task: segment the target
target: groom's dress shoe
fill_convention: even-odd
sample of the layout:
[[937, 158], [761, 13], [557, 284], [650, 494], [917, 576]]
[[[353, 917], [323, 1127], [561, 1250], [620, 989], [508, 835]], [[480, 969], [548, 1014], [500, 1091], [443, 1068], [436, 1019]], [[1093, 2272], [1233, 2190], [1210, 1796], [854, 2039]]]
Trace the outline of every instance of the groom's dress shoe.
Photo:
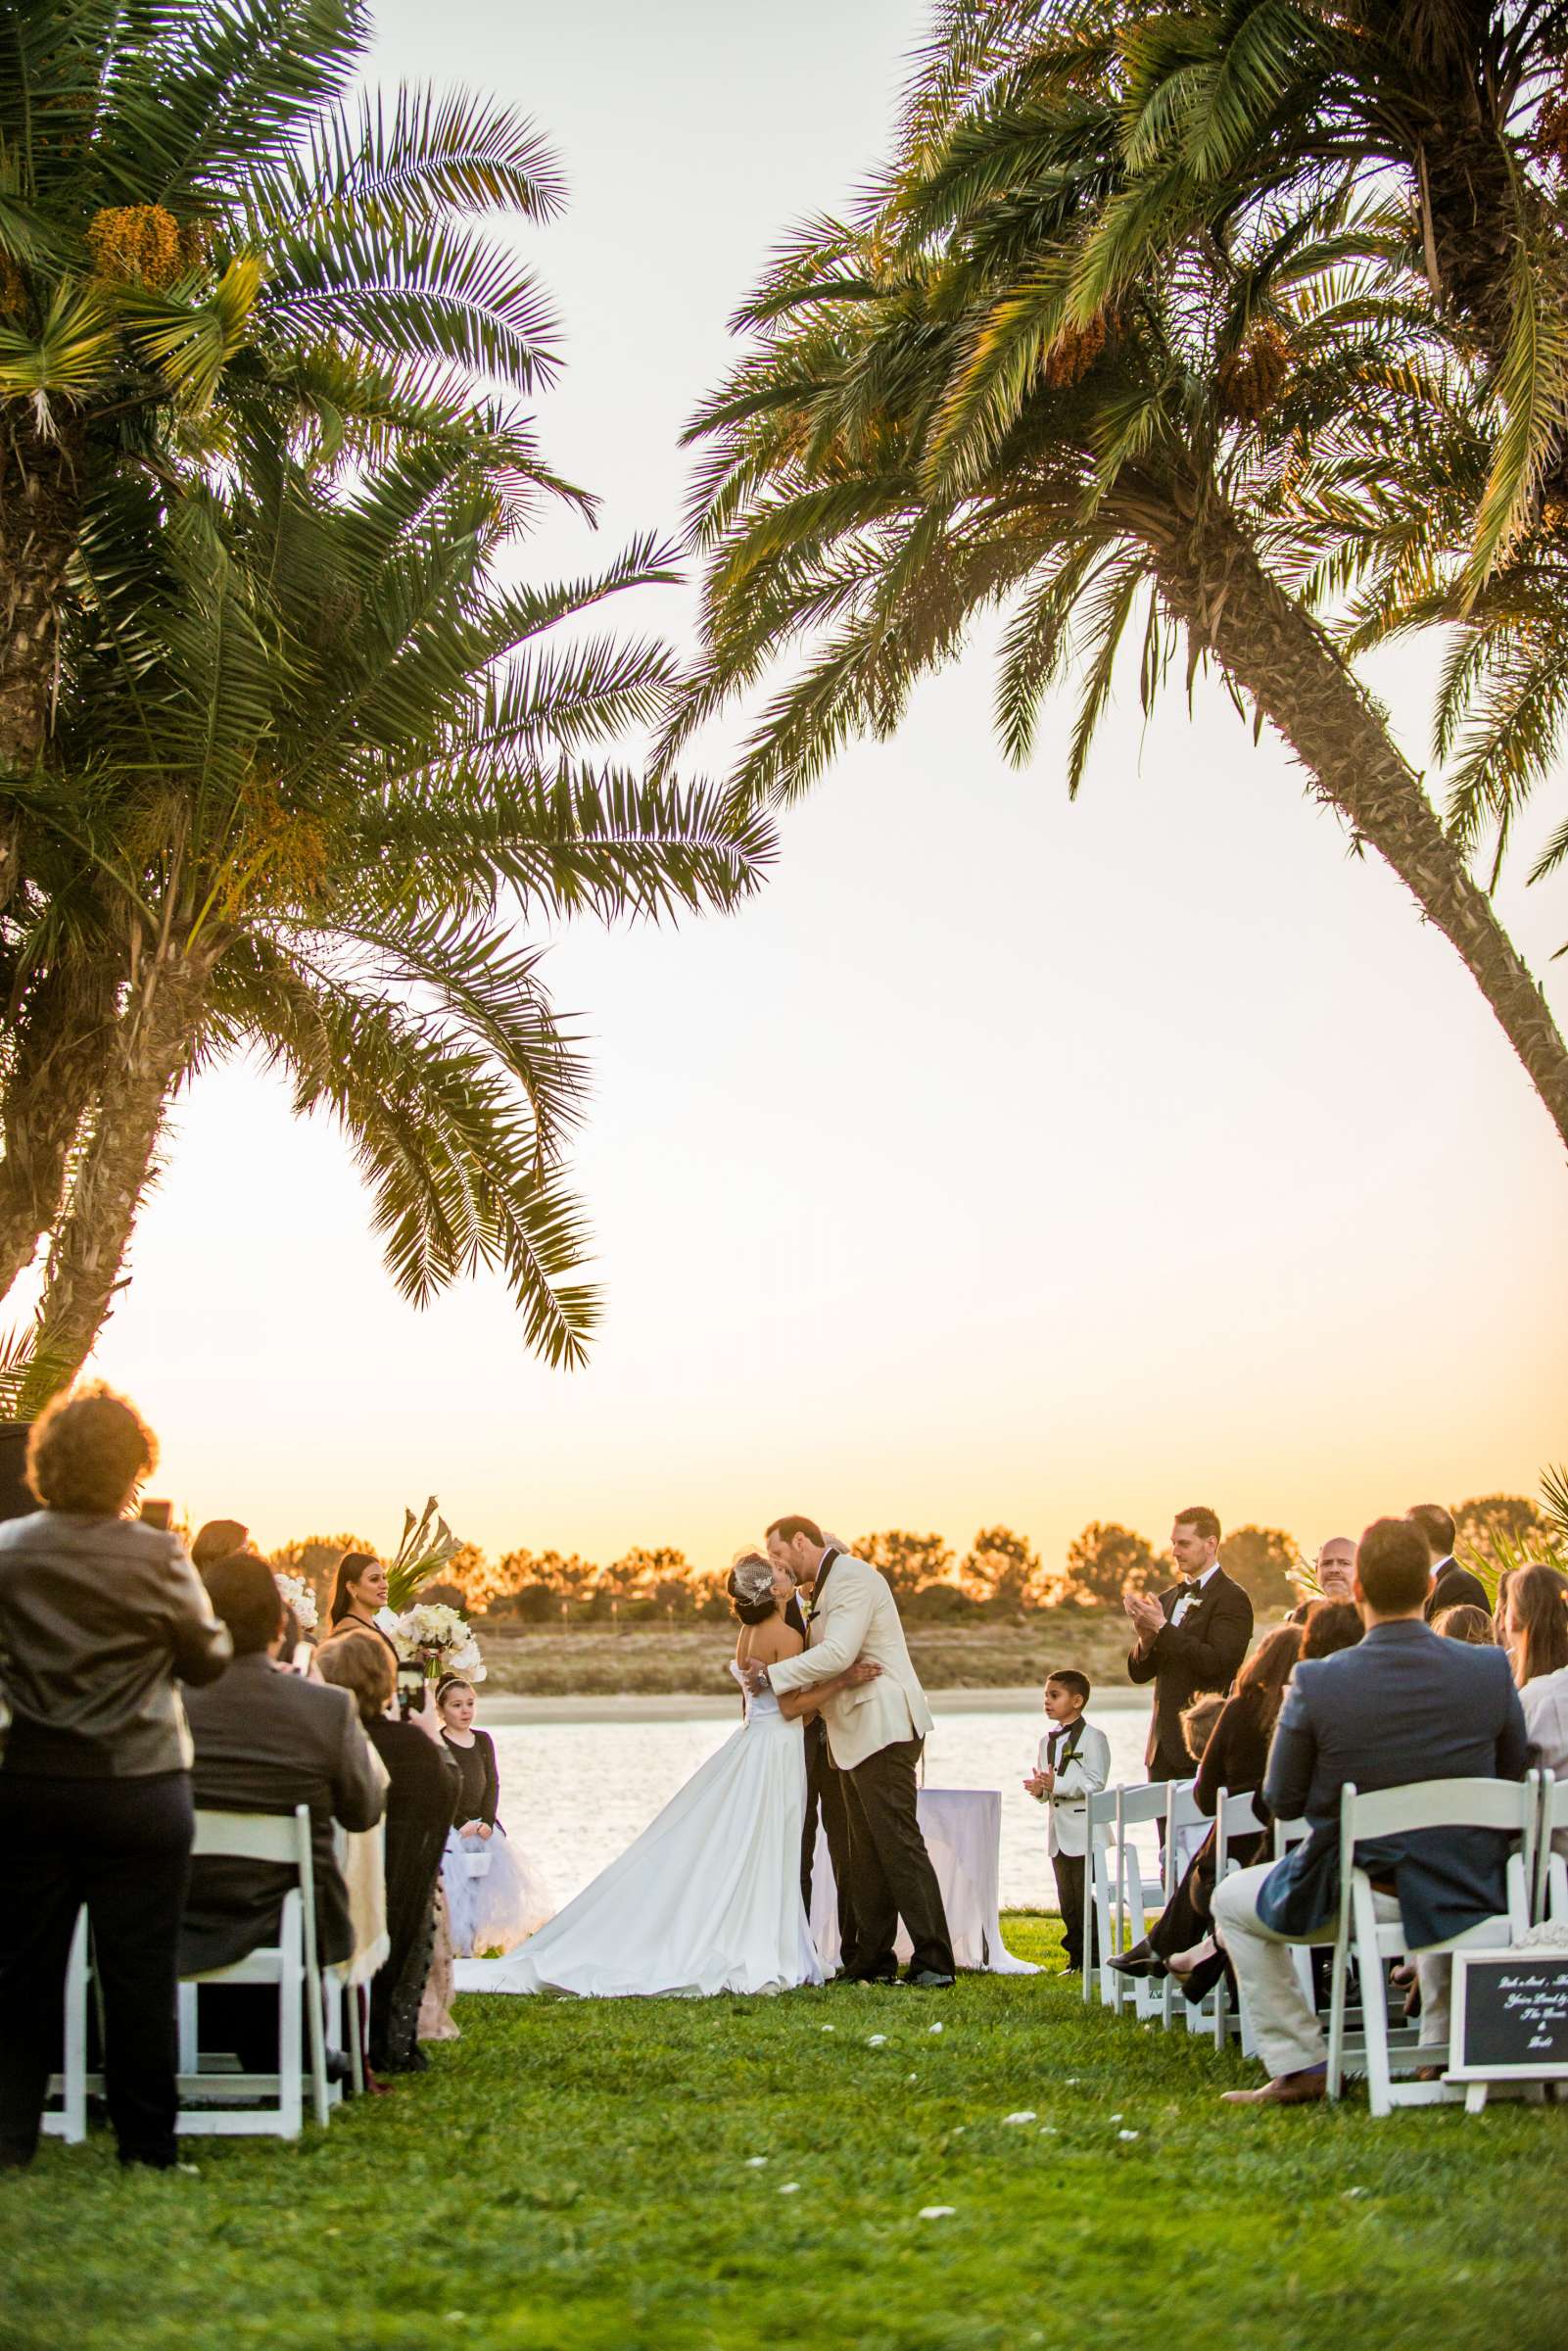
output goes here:
[[922, 1989], [950, 1989], [956, 1981], [953, 1975], [928, 1969], [909, 1973], [906, 1980], [911, 1987]]

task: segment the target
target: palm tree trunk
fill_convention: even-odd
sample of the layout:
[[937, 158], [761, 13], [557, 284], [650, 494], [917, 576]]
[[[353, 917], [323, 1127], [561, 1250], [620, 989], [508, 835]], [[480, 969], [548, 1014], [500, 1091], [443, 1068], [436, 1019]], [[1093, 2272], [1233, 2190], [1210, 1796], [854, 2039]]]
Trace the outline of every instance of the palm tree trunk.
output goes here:
[[[0, 774], [30, 771], [51, 728], [55, 696], [60, 607], [80, 518], [81, 425], [65, 416], [52, 436], [40, 434], [27, 411], [13, 407], [0, 424]], [[0, 906], [12, 897], [19, 874], [18, 828], [12, 817], [0, 829]]]
[[23, 1412], [36, 1412], [52, 1393], [71, 1383], [84, 1364], [111, 1310], [143, 1198], [154, 1176], [156, 1151], [170, 1096], [189, 1066], [200, 1031], [210, 965], [168, 952], [143, 977], [113, 1036], [96, 1116], [50, 1258], [35, 1327], [32, 1368], [24, 1392]]
[[1568, 1048], [1540, 988], [1438, 819], [1419, 777], [1399, 752], [1375, 704], [1315, 620], [1272, 580], [1231, 516], [1212, 507], [1182, 533], [1161, 533], [1151, 548], [1164, 600], [1289, 742], [1321, 798], [1336, 808], [1355, 835], [1379, 852], [1460, 955], [1516, 1052], [1562, 1139], [1568, 1146]]
[[0, 1162], [0, 1298], [7, 1294], [60, 1216], [70, 1157], [101, 1089], [114, 1032], [116, 987], [111, 978], [71, 962], [45, 973], [17, 1027], [13, 1066], [0, 1106], [5, 1157]]

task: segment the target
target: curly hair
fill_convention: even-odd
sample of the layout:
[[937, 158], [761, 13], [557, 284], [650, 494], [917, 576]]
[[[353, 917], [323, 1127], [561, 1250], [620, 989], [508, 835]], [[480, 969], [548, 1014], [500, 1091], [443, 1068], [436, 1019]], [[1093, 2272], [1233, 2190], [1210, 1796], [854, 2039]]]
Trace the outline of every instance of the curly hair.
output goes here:
[[362, 1631], [353, 1630], [333, 1635], [316, 1650], [315, 1670], [324, 1682], [349, 1690], [356, 1699], [362, 1723], [369, 1724], [385, 1713], [396, 1688], [396, 1668], [392, 1653], [384, 1642]]
[[92, 1382], [51, 1402], [30, 1429], [26, 1450], [26, 1479], [31, 1492], [45, 1509], [83, 1515], [117, 1516], [123, 1512], [140, 1483], [155, 1467], [160, 1454], [156, 1437], [131, 1403], [102, 1382]]

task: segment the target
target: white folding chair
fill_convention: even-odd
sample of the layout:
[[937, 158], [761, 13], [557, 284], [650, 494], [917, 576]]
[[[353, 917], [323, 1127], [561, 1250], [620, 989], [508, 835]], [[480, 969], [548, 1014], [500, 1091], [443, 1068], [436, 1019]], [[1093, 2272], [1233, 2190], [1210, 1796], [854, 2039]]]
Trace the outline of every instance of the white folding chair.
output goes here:
[[[1259, 1835], [1263, 1827], [1251, 1793], [1233, 1793], [1222, 1789], [1218, 1793], [1214, 1822], [1214, 1889], [1239, 1866], [1230, 1855], [1230, 1846], [1237, 1838]], [[1232, 2022], [1228, 1981], [1222, 1973], [1211, 1995], [1212, 2032], [1216, 2048], [1225, 2047]], [[1251, 2036], [1247, 2019], [1239, 2019], [1244, 2050]]]
[[[1194, 1782], [1166, 1782], [1162, 1898], [1166, 1907], [1173, 1899], [1195, 1847], [1192, 1835], [1196, 1831], [1209, 1832], [1210, 1820], [1197, 1801]], [[1159, 1981], [1160, 2006], [1164, 2027], [1169, 2031], [1175, 2023], [1178, 1992], [1174, 1980], [1167, 1974]], [[1196, 2030], [1201, 2020], [1197, 2005], [1180, 2000], [1189, 2030]]]
[[1544, 1772], [1535, 1870], [1532, 1886], [1531, 1913], [1533, 1922], [1568, 1921], [1568, 1859], [1554, 1847], [1554, 1835], [1568, 1836], [1568, 1780], [1558, 1781]]
[[[1328, 2044], [1327, 2094], [1333, 2100], [1341, 2094], [1346, 2058], [1348, 1960], [1354, 1956], [1359, 1981], [1369, 2103], [1373, 2116], [1384, 2117], [1398, 2104], [1451, 2102], [1463, 2096], [1462, 2088], [1443, 2083], [1396, 2080], [1392, 2064], [1383, 1962], [1406, 1954], [1406, 1940], [1400, 1919], [1379, 1922], [1372, 1880], [1354, 1858], [1358, 1845], [1427, 1829], [1480, 1828], [1517, 1835], [1521, 1847], [1507, 1859], [1507, 1910], [1409, 1956], [1428, 1957], [1461, 1948], [1506, 1948], [1526, 1930], [1540, 1802], [1540, 1778], [1533, 1772], [1525, 1783], [1478, 1778], [1432, 1781], [1361, 1795], [1348, 1783], [1341, 1797], [1341, 1894], [1335, 1948]], [[1440, 2062], [1435, 2052], [1405, 2047], [1399, 2055], [1419, 2065]]]
[[[1116, 2006], [1117, 1978], [1107, 1961], [1116, 1946], [1113, 1940], [1116, 1903], [1112, 1859], [1119, 1790], [1112, 1788], [1090, 1794], [1087, 1799], [1082, 1975], [1082, 1998], [1090, 2003], [1097, 1975], [1101, 2005]], [[1098, 1968], [1093, 1965], [1092, 1954], [1098, 1946]]]
[[[1164, 1821], [1170, 1783], [1161, 1782], [1118, 1789], [1115, 1827], [1117, 1903], [1114, 1949], [1119, 1951], [1146, 1939], [1151, 1905], [1158, 1908], [1164, 1897], [1164, 1871], [1157, 1863], [1153, 1867], [1131, 1832]], [[1150, 1979], [1129, 1979], [1113, 1970], [1113, 2005], [1119, 2014], [1131, 1990], [1135, 2014], [1142, 2019], [1157, 2014], [1161, 2005], [1161, 1986]]]
[[87, 1911], [84, 1905], [77, 1911], [69, 1957], [64, 2001], [63, 2073], [51, 2077], [48, 2094], [61, 2098], [60, 2106], [44, 2114], [42, 2127], [45, 2132], [62, 2137], [68, 2143], [79, 2143], [85, 2138], [87, 2098], [90, 2087], [101, 2087], [101, 2077], [95, 2077], [90, 2086], [86, 2066], [90, 1972]]
[[[177, 2131], [188, 2134], [299, 2135], [303, 2120], [302, 2010], [308, 2029], [314, 2117], [324, 2127], [332, 2104], [326, 2071], [322, 1989], [317, 1953], [309, 1811], [302, 1804], [289, 1816], [197, 1811], [193, 1857], [242, 1859], [285, 1865], [295, 1870], [297, 1882], [283, 1896], [277, 1943], [258, 1949], [231, 1965], [183, 1980], [180, 1989], [181, 2062]], [[274, 2075], [202, 2067], [198, 2041], [198, 1986], [203, 1985], [275, 1985], [278, 1997], [278, 2072]]]

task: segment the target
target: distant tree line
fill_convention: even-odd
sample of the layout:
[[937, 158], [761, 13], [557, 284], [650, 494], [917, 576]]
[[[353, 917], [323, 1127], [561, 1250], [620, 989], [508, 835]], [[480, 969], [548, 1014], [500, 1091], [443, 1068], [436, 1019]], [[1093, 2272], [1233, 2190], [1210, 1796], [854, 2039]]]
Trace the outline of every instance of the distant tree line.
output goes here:
[[[1116, 1606], [1125, 1589], [1156, 1590], [1172, 1580], [1171, 1560], [1143, 1535], [1116, 1521], [1095, 1520], [1071, 1540], [1058, 1564], [1047, 1564], [1024, 1537], [1005, 1526], [982, 1527], [960, 1557], [941, 1534], [895, 1529], [862, 1534], [850, 1547], [886, 1575], [908, 1618], [932, 1622], [992, 1621], [1065, 1607], [1087, 1609]], [[475, 1616], [526, 1626], [717, 1621], [728, 1616], [727, 1565], [705, 1567], [672, 1547], [634, 1547], [606, 1564], [551, 1551], [511, 1550], [495, 1559], [466, 1544], [451, 1561], [442, 1590]], [[1259, 1612], [1285, 1608], [1297, 1599], [1304, 1556], [1294, 1536], [1278, 1528], [1245, 1525], [1227, 1534], [1220, 1548], [1224, 1568], [1247, 1589]], [[1544, 1527], [1538, 1507], [1525, 1497], [1497, 1495], [1470, 1499], [1456, 1509], [1457, 1549], [1487, 1552], [1496, 1534], [1513, 1542]], [[323, 1597], [342, 1552], [376, 1548], [361, 1536], [342, 1534], [290, 1542], [272, 1554], [273, 1563], [307, 1577]]]

